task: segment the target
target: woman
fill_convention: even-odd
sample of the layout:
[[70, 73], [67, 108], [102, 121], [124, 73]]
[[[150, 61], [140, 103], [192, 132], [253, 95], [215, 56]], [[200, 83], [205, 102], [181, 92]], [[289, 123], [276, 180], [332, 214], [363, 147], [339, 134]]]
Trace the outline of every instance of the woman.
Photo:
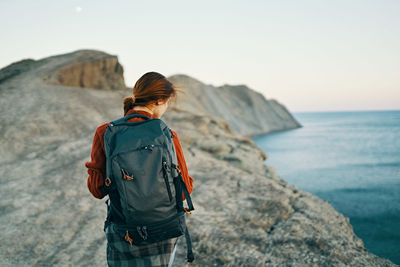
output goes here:
[[[171, 266], [175, 253], [177, 238], [168, 239], [160, 242], [142, 246], [136, 246], [131, 244], [122, 238], [116, 233], [113, 222], [105, 227], [105, 232], [107, 239], [107, 261], [109, 266]], [[162, 75], [156, 72], [148, 72], [141, 77], [136, 83], [133, 89], [133, 96], [127, 97], [123, 100], [124, 108], [124, 116], [134, 113], [142, 114], [152, 118], [160, 118], [165, 112], [168, 106], [170, 99], [176, 97], [177, 91], [173, 84]], [[106, 159], [104, 145], [104, 134], [109, 123], [105, 123], [97, 127], [94, 136], [90, 162], [86, 162], [85, 165], [88, 169], [88, 175], [87, 185], [89, 190], [94, 197], [101, 199], [105, 196], [103, 189], [106, 177]], [[180, 168], [183, 180], [190, 194], [193, 189], [193, 179], [189, 176], [183, 152], [178, 135], [175, 131], [171, 129], [173, 142], [177, 156], [179, 168]], [[116, 213], [111, 215], [111, 220], [117, 223], [124, 220]], [[144, 120], [143, 118], [132, 118], [127, 121], [137, 121]]]

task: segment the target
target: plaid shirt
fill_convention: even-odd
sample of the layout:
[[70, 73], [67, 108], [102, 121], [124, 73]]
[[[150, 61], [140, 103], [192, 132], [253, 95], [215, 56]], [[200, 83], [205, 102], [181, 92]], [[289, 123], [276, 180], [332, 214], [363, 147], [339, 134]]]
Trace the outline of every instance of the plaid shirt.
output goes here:
[[127, 266], [164, 267], [169, 267], [170, 258], [172, 263], [175, 251], [174, 249], [178, 240], [178, 237], [165, 240], [147, 245], [139, 246], [132, 245], [124, 239], [122, 235], [115, 230], [115, 224], [112, 223], [104, 229], [107, 241], [107, 262], [109, 266], [123, 267]]

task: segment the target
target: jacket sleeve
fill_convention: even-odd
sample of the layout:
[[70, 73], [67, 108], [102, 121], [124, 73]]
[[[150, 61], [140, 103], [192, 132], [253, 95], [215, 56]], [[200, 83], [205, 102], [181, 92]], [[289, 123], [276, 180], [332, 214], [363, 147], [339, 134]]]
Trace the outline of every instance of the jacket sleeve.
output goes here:
[[101, 199], [105, 196], [102, 189], [103, 189], [106, 173], [106, 158], [104, 148], [98, 133], [97, 128], [94, 136], [91, 154], [91, 161], [84, 164], [89, 169], [87, 170], [88, 174], [87, 185], [89, 190], [94, 197]]
[[[189, 176], [187, 167], [186, 162], [184, 156], [182, 147], [180, 143], [179, 137], [177, 133], [171, 129], [172, 134], [173, 132], [173, 137], [172, 137], [177, 156], [178, 164], [181, 171], [183, 180], [190, 194], [192, 194], [191, 193], [193, 189], [193, 177]], [[183, 200], [185, 200], [185, 196], [183, 194]]]

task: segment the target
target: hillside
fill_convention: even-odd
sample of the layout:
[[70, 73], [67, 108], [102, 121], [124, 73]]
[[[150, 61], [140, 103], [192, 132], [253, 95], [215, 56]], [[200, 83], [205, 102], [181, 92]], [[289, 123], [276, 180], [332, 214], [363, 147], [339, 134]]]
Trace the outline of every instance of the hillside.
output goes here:
[[177, 106], [177, 108], [199, 114], [210, 116], [217, 117], [228, 122], [232, 130], [238, 134], [248, 136], [254, 136], [272, 132], [297, 128], [301, 126], [286, 108], [286, 107], [274, 99], [268, 100], [261, 94], [251, 89], [244, 85], [227, 85], [216, 87], [205, 84], [187, 75], [179, 74], [167, 78], [186, 92], [182, 99]]
[[[0, 70], [0, 106], [1, 111], [0, 130], [1, 176], [0, 199], [0, 266], [42, 265], [106, 266], [105, 241], [103, 230], [106, 208], [104, 201], [91, 196], [86, 185], [87, 175], [84, 162], [89, 160], [94, 131], [99, 124], [122, 116], [122, 99], [132, 92], [124, 87], [123, 70], [116, 57], [99, 51], [83, 50], [35, 61], [25, 60]], [[390, 261], [377, 257], [366, 250], [361, 239], [356, 236], [348, 219], [334, 209], [329, 203], [282, 180], [272, 167], [263, 163], [267, 156], [248, 138], [236, 134], [228, 122], [203, 114], [196, 114], [173, 106], [163, 118], [178, 134], [181, 139], [190, 175], [195, 179], [194, 184], [193, 199], [196, 209], [187, 219], [191, 231], [196, 261], [189, 266], [277, 266], [304, 265], [329, 266], [333, 265], [364, 266], [396, 266]], [[175, 266], [184, 266], [185, 246], [183, 238], [179, 243]], [[196, 109], [202, 109], [200, 103]], [[60, 80], [60, 72], [64, 78]]]

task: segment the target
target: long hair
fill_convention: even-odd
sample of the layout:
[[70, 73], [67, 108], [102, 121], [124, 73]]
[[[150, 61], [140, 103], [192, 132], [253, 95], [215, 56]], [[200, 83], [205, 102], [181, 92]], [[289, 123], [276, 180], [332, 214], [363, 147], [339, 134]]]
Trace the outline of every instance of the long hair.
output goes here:
[[175, 102], [178, 90], [179, 91], [175, 85], [174, 85], [161, 74], [156, 72], [148, 72], [138, 79], [133, 88], [133, 96], [125, 97], [123, 101], [124, 109], [124, 116], [131, 109], [135, 106], [145, 106], [149, 104], [154, 103], [158, 100], [165, 100], [171, 97]]

